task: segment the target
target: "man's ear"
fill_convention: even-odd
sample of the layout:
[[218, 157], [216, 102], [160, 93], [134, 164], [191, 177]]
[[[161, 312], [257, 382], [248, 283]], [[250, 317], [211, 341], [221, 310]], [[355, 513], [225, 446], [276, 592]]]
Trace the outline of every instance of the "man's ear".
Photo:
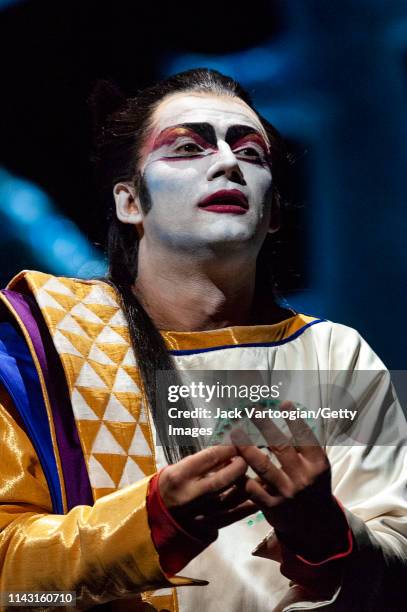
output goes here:
[[134, 187], [128, 183], [119, 183], [115, 185], [113, 192], [116, 206], [116, 215], [121, 222], [134, 225], [142, 225], [143, 217], [139, 200], [135, 193]]

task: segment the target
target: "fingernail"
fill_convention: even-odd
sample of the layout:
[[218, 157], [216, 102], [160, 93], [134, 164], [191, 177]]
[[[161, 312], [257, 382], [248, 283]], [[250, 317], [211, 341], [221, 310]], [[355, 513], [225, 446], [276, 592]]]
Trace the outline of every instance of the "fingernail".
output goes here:
[[242, 445], [247, 443], [247, 436], [240, 430], [236, 430], [231, 432], [231, 438], [234, 443], [238, 445]]

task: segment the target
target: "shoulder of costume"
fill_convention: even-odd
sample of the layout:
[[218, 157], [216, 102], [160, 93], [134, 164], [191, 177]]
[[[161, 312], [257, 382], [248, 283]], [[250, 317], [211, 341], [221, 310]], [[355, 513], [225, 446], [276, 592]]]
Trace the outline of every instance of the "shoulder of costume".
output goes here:
[[[79, 503], [92, 503], [92, 497], [70, 403], [69, 392], [60, 360], [58, 358], [58, 344], [55, 340], [56, 319], [47, 307], [47, 287], [72, 297], [70, 309], [80, 300], [75, 298], [75, 282], [70, 279], [59, 279], [50, 275], [37, 272], [22, 272], [11, 281], [6, 289], [0, 291], [0, 302], [3, 307], [0, 322], [0, 348], [2, 352], [2, 365], [0, 377], [24, 423], [25, 427], [42, 465], [52, 498], [54, 511], [61, 513]], [[68, 314], [50, 293], [48, 302], [52, 302], [53, 309], [64, 316]], [[74, 466], [75, 478], [81, 486], [71, 485], [72, 475], [65, 471], [68, 465]]]
[[101, 280], [91, 280], [63, 277], [36, 271], [23, 271], [12, 279], [3, 293], [14, 292], [33, 298], [38, 306], [49, 330], [58, 349], [58, 337], [61, 341], [61, 333], [65, 335], [76, 334], [84, 339], [94, 340], [103, 330], [104, 336], [110, 334], [113, 338], [118, 328], [126, 328], [125, 318], [121, 310], [117, 293], [109, 284]]
[[[117, 293], [112, 286], [100, 279], [81, 279], [58, 276], [38, 271], [30, 270], [23, 270], [10, 280], [7, 286], [7, 289], [23, 293], [31, 293], [34, 297], [41, 296], [41, 298], [44, 291], [51, 295], [64, 296], [67, 303], [69, 297], [78, 301], [84, 300], [88, 303], [96, 303], [95, 300], [99, 300], [101, 304], [111, 305], [117, 307], [118, 303]], [[50, 304], [54, 307], [58, 308], [55, 302], [49, 300]]]

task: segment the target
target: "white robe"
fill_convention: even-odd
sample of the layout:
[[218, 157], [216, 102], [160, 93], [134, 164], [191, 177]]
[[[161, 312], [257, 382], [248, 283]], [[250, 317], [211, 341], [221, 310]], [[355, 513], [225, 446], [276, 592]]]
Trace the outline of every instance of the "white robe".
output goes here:
[[[294, 610], [326, 607], [330, 610], [373, 610], [380, 600], [380, 581], [388, 580], [387, 593], [399, 587], [398, 572], [407, 567], [407, 510], [406, 487], [407, 461], [404, 417], [388, 376], [384, 375], [385, 366], [356, 331], [343, 325], [321, 321], [280, 342], [253, 346], [237, 346], [206, 351], [192, 351], [175, 357], [179, 369], [208, 370], [263, 370], [378, 371], [370, 377], [369, 389], [360, 384], [356, 391], [369, 413], [365, 418], [362, 444], [341, 445], [327, 446], [326, 451], [332, 467], [333, 492], [350, 514], [349, 519], [356, 543], [356, 549], [334, 596], [325, 602], [305, 600], [302, 590], [294, 587], [288, 596], [289, 580], [281, 575], [277, 561], [252, 556], [251, 552], [270, 531], [270, 525], [259, 515], [247, 518], [221, 530], [218, 539], [187, 566], [181, 574], [208, 580], [209, 586], [199, 588], [183, 587], [177, 589], [180, 612], [268, 612], [274, 609]], [[162, 449], [159, 445], [156, 449], [158, 468], [166, 464]], [[399, 442], [387, 434], [399, 426]], [[389, 572], [395, 576], [395, 583], [391, 584]]]

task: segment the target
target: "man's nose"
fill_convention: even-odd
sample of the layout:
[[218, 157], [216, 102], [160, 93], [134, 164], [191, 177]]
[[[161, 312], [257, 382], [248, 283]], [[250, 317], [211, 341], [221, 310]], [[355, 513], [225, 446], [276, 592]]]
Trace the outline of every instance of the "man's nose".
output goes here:
[[241, 185], [246, 185], [243, 174], [239, 166], [237, 158], [227, 143], [223, 141], [218, 141], [218, 152], [213, 163], [208, 170], [207, 175], [207, 180], [210, 181], [215, 179], [221, 176], [225, 176], [229, 180], [237, 183]]

